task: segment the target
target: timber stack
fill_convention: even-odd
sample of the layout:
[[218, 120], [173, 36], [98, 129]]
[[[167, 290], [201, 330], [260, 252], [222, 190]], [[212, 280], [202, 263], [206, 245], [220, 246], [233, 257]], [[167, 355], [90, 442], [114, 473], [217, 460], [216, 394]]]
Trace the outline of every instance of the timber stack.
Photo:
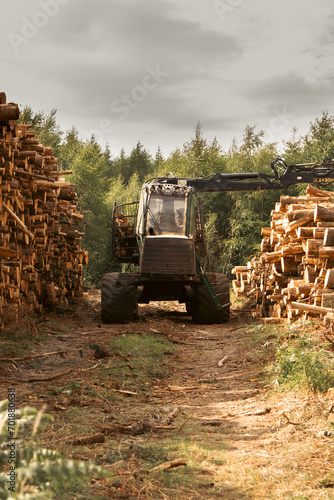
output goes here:
[[126, 258], [131, 260], [136, 252], [137, 252], [136, 245], [135, 227], [128, 217], [123, 213], [115, 210], [113, 217], [113, 231], [114, 235], [113, 239], [114, 243], [114, 253], [117, 258], [122, 259]]
[[82, 294], [82, 275], [83, 265], [88, 262], [87, 253], [81, 249], [81, 234], [76, 228], [76, 224], [82, 220], [82, 216], [78, 211], [74, 185], [64, 180], [63, 176], [72, 172], [59, 172], [52, 148], [40, 144], [30, 124], [16, 124], [19, 117], [19, 108], [17, 104], [7, 103], [5, 93], [0, 93], [0, 249], [0, 327], [18, 320], [23, 308], [32, 311], [41, 312], [44, 306], [51, 306], [57, 304], [67, 304], [69, 298], [78, 297]]
[[237, 266], [232, 271], [236, 278], [232, 283], [236, 296], [246, 296], [255, 299], [257, 306], [256, 316], [263, 317], [266, 322], [292, 321], [297, 318], [325, 317], [325, 322], [334, 321], [334, 193], [308, 185], [304, 196], [293, 197], [289, 196], [281, 196], [280, 201], [272, 212], [270, 227], [262, 229], [261, 253], [259, 257], [255, 257], [245, 266]]

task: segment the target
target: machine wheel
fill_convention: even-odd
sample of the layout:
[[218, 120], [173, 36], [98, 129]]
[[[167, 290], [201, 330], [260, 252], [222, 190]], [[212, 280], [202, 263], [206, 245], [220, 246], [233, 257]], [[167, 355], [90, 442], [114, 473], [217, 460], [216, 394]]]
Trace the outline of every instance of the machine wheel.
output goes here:
[[193, 312], [193, 305], [192, 301], [189, 301], [185, 303], [186, 310], [188, 315], [191, 316], [192, 316]]
[[[202, 324], [210, 324], [227, 322], [230, 317], [230, 305], [222, 309], [218, 309], [212, 299], [203, 283], [196, 284], [194, 291], [194, 297], [192, 305], [192, 317], [195, 322]], [[229, 283], [228, 278], [223, 273], [216, 273], [216, 283], [212, 283], [212, 287], [219, 300], [222, 305], [230, 302]]]
[[122, 285], [117, 283], [118, 279], [119, 273], [109, 273], [103, 276], [101, 286], [101, 305], [102, 319], [104, 323], [122, 323], [134, 320], [137, 310], [137, 287], [133, 285]]

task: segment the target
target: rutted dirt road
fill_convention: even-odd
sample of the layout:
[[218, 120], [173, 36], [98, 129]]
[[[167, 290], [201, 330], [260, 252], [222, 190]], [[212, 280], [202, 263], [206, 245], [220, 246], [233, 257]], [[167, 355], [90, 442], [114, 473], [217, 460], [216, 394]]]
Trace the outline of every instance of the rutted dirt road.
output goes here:
[[[223, 325], [195, 325], [181, 306], [174, 303], [154, 304], [141, 307], [138, 321], [124, 325], [103, 325], [100, 320], [98, 291], [92, 291], [85, 302], [61, 315], [51, 315], [40, 323], [26, 322], [32, 335], [39, 336], [29, 351], [17, 353], [2, 349], [1, 376], [1, 399], [5, 399], [9, 385], [16, 388], [18, 405], [40, 407], [46, 404], [46, 412], [54, 415], [54, 423], [40, 435], [42, 443], [78, 460], [89, 460], [106, 468], [114, 474], [113, 480], [93, 480], [89, 495], [74, 498], [95, 498], [260, 499], [334, 499], [334, 443], [328, 431], [331, 427], [333, 395], [330, 391], [324, 395], [274, 393], [264, 382], [266, 367], [274, 360], [275, 330], [264, 334], [260, 325], [252, 320], [250, 310], [233, 308], [231, 322]], [[110, 340], [131, 335], [152, 336], [168, 341], [175, 349], [153, 373], [150, 381], [139, 376], [134, 369], [136, 360], [132, 355], [117, 354], [110, 346]], [[73, 438], [101, 433], [105, 435], [105, 442], [88, 445], [73, 446]], [[183, 464], [164, 473], [153, 468], [174, 460], [183, 460]], [[118, 370], [122, 367], [128, 371], [123, 379]]]

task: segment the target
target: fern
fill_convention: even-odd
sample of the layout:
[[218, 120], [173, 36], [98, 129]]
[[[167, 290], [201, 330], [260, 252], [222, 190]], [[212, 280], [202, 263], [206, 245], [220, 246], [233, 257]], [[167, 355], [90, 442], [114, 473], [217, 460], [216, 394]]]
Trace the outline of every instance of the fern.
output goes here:
[[[87, 489], [91, 474], [102, 476], [107, 474], [102, 468], [91, 464], [64, 458], [56, 451], [40, 447], [36, 435], [37, 425], [53, 418], [49, 415], [44, 415], [34, 408], [26, 407], [16, 411], [15, 434], [12, 438], [8, 436], [7, 415], [8, 400], [0, 401], [0, 500], [35, 500], [66, 499], [78, 492]], [[11, 442], [16, 444], [11, 447], [15, 450], [15, 487], [10, 489], [9, 476], [10, 468], [11, 450], [8, 446]]]

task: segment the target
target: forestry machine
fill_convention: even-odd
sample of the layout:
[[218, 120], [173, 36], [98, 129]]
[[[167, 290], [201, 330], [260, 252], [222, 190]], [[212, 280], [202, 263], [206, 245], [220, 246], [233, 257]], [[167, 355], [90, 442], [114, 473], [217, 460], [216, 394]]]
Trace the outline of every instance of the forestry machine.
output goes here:
[[334, 160], [325, 159], [321, 164], [301, 164], [287, 165], [281, 158], [275, 158], [270, 165], [274, 174], [254, 173], [239, 173], [223, 174], [219, 173], [203, 178], [180, 178], [168, 174], [164, 177], [152, 179], [143, 184], [138, 202], [119, 205], [114, 204], [112, 224], [112, 248], [113, 260], [120, 262], [139, 265], [138, 273], [108, 273], [102, 278], [101, 295], [102, 318], [104, 323], [120, 323], [130, 321], [136, 316], [138, 303], [175, 300], [186, 304], [187, 311], [197, 323], [219, 323], [228, 321], [230, 312], [229, 283], [227, 277], [221, 273], [205, 273], [200, 262], [206, 254], [206, 247], [201, 206], [199, 192], [267, 190], [282, 190], [297, 183], [316, 183], [323, 185], [334, 182]]

